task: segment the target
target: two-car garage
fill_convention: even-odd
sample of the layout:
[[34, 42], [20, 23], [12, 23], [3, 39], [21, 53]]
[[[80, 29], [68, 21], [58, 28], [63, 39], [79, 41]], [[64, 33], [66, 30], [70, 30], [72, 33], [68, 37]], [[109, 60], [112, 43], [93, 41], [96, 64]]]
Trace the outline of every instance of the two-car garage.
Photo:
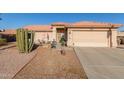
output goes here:
[[[88, 47], [117, 47], [117, 29], [123, 25], [121, 24], [116, 24], [108, 23], [100, 22], [96, 22], [80, 21], [82, 22], [77, 22], [69, 24], [65, 24], [65, 26], [68, 32], [68, 36], [67, 34], [68, 38], [67, 45], [69, 46], [73, 46]], [[57, 25], [55, 24], [55, 26], [59, 26]]]

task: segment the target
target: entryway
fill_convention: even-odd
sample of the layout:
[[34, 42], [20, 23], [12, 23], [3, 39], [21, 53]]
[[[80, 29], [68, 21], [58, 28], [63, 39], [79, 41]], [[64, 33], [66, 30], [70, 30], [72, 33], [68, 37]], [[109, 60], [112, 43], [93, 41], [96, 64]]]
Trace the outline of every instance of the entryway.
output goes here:
[[67, 42], [67, 32], [65, 28], [57, 28], [57, 33], [56, 38], [57, 42], [61, 42], [60, 41], [63, 36]]

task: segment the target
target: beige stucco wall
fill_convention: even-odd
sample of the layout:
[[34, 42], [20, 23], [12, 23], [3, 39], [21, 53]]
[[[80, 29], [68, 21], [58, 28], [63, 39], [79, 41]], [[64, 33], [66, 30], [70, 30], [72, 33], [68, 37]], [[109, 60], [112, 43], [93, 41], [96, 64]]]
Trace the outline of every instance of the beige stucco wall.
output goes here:
[[57, 32], [56, 27], [53, 27], [52, 30], [52, 40], [55, 39], [56, 41], [56, 34]]
[[117, 29], [112, 29], [112, 47], [117, 47]]
[[[42, 41], [42, 40], [46, 42], [49, 41], [52, 41], [52, 35], [53, 37], [52, 32], [44, 31], [45, 32], [41, 31], [39, 32], [35, 32], [34, 41], [36, 44], [40, 42], [38, 40]], [[49, 35], [49, 40], [47, 38]]]
[[67, 45], [69, 46], [73, 46], [73, 40], [72, 31], [73, 30], [69, 29], [67, 31], [68, 36], [67, 34], [68, 38], [67, 36]]

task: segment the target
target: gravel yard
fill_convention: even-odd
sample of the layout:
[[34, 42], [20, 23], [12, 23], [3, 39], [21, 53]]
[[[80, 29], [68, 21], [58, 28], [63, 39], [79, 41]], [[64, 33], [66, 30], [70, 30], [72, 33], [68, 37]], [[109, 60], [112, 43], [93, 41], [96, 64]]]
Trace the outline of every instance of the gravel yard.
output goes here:
[[12, 47], [14, 48], [2, 49], [0, 51], [0, 78], [2, 79], [3, 78], [10, 79], [19, 71], [20, 71], [21, 68], [25, 65], [35, 56], [36, 52], [36, 50], [28, 54], [19, 53], [16, 47]]
[[73, 49], [74, 48], [67, 48], [65, 49], [66, 53], [65, 55], [61, 55], [60, 53], [61, 52], [55, 49], [52, 49], [39, 47], [38, 50], [38, 52], [35, 58], [22, 69], [16, 74], [14, 78], [19, 79], [41, 79], [39, 78], [44, 79], [76, 79], [87, 78], [87, 77], [84, 71], [82, 66], [79, 61]]

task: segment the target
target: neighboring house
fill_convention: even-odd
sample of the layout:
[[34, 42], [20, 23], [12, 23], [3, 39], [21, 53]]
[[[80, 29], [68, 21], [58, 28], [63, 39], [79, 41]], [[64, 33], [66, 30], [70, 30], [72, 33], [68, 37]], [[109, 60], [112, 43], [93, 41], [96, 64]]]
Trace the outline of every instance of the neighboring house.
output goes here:
[[54, 39], [58, 42], [59, 42], [63, 34], [67, 42], [68, 47], [69, 46], [75, 46], [92, 47], [117, 47], [117, 28], [121, 27], [123, 25], [121, 24], [104, 23], [94, 22], [89, 22], [81, 21], [83, 22], [69, 23], [58, 22], [56, 23], [52, 23], [51, 26], [41, 25], [36, 25], [28, 26], [24, 27], [24, 28], [35, 31], [35, 42], [38, 43], [38, 40], [51, 41]]
[[15, 34], [16, 36], [16, 30], [12, 29], [7, 29], [7, 30], [0, 32], [0, 38], [6, 38], [8, 42], [15, 41], [16, 39]]
[[117, 41], [118, 45], [124, 45], [124, 32], [118, 32], [117, 35]]

